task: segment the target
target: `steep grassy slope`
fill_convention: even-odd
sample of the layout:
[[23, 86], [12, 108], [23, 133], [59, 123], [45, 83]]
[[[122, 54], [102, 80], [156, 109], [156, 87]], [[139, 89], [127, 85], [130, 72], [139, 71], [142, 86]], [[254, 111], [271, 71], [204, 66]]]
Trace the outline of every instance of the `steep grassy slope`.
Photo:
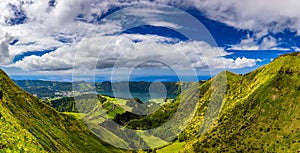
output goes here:
[[226, 96], [223, 102], [223, 108], [218, 118], [212, 128], [206, 134], [199, 135], [200, 126], [203, 120], [203, 116], [209, 97], [210, 87], [208, 82], [201, 86], [200, 90], [206, 86], [208, 89], [200, 99], [197, 113], [189, 127], [179, 136], [179, 140], [188, 142], [183, 151], [190, 152], [295, 152], [300, 151], [300, 53], [294, 53], [279, 57], [270, 64], [248, 74], [242, 76], [227, 72], [227, 87]]
[[[224, 72], [216, 77], [204, 83], [201, 83], [199, 87], [200, 93], [200, 98], [197, 104], [196, 114], [188, 126], [178, 137], [178, 139], [172, 144], [157, 151], [166, 152], [298, 152], [300, 148], [300, 53], [294, 53], [281, 56], [271, 63], [248, 74], [244, 75], [239, 75], [229, 72]], [[104, 146], [99, 139], [87, 130], [83, 123], [78, 120], [73, 116], [60, 113], [40, 102], [34, 97], [21, 90], [1, 71], [0, 74], [0, 91], [2, 91], [2, 100], [0, 94], [0, 148], [5, 151], [10, 150], [34, 152], [118, 152], [119, 150], [115, 149], [107, 144]], [[178, 99], [191, 101], [197, 97], [198, 86], [193, 86], [191, 89], [178, 96], [176, 101], [166, 104], [155, 112], [145, 117], [133, 119], [127, 122], [124, 126], [134, 129], [150, 129], [156, 127], [169, 120], [171, 116], [175, 114], [179, 104]], [[208, 129], [203, 128], [202, 123], [212, 96], [211, 95], [213, 89], [212, 84], [215, 80], [225, 75], [227, 76], [226, 89], [226, 94], [222, 104], [222, 108], [218, 117], [213, 126]], [[129, 138], [137, 140], [132, 145], [142, 146], [151, 144], [165, 134], [174, 134], [169, 132], [175, 131], [174, 133], [181, 130], [174, 126], [161, 130], [153, 130], [149, 132], [157, 137], [151, 138], [139, 131]], [[118, 135], [122, 135], [122, 133], [116, 133], [109, 135], [112, 139], [119, 139]], [[179, 121], [175, 115], [174, 122]], [[108, 102], [108, 107], [112, 106]], [[190, 104], [186, 102], [186, 107]], [[109, 122], [102, 123], [108, 124]]]
[[13, 81], [0, 69], [0, 90], [2, 94], [0, 102], [0, 149], [3, 151], [7, 151], [12, 150], [17, 151], [40, 152], [44, 151], [45, 152], [120, 152], [116, 149], [107, 144], [104, 145], [104, 143], [88, 130], [84, 124], [73, 116], [60, 113], [44, 104], [33, 96], [25, 92], [15, 85]]

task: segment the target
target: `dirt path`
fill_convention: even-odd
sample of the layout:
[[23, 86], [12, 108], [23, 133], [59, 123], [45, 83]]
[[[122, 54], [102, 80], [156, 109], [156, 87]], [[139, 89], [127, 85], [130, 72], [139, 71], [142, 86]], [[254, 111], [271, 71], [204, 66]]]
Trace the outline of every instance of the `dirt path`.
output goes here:
[[[109, 110], [105, 113], [107, 114], [113, 111], [114, 111], [115, 107], [116, 107], [114, 103], [112, 103], [112, 109]], [[103, 112], [103, 114], [104, 114], [104, 113]]]

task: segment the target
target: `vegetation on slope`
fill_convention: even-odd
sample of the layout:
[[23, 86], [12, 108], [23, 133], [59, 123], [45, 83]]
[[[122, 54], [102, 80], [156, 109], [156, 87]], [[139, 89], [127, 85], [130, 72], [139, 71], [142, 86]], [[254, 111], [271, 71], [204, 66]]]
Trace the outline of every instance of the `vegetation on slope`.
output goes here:
[[0, 126], [0, 150], [12, 150], [34, 152], [46, 151], [47, 152], [114, 152], [120, 152], [108, 144], [103, 143], [100, 139], [90, 132], [82, 122], [73, 116], [60, 113], [41, 102], [33, 96], [25, 92], [15, 85], [13, 81], [0, 69], [0, 89], [3, 95], [0, 101], [0, 113], [1, 115], [0, 124], [4, 126]]
[[[198, 88], [200, 92], [200, 98], [197, 102], [197, 109], [195, 115], [189, 125], [178, 137], [173, 144], [157, 150], [165, 152], [273, 152], [295, 152], [300, 151], [300, 59], [300, 53], [294, 53], [279, 57], [269, 64], [250, 73], [244, 75], [240, 75], [229, 72], [224, 72], [215, 78], [203, 83], [198, 87], [192, 86], [190, 90], [180, 94], [176, 101], [167, 103], [153, 113], [146, 116], [132, 115], [129, 111], [126, 101], [116, 102], [114, 98], [109, 97], [105, 97], [106, 100], [101, 102], [106, 111], [113, 109], [113, 104], [122, 109], [115, 109], [118, 111], [107, 118], [112, 119], [128, 128], [143, 130], [158, 127], [169, 120], [175, 113], [179, 104], [180, 98], [191, 101], [197, 97], [193, 91]], [[0, 90], [4, 91], [2, 99], [0, 102], [0, 125], [7, 125], [0, 128], [1, 138], [0, 149], [16, 150], [23, 150], [31, 152], [40, 151], [80, 152], [88, 150], [93, 151], [96, 149], [106, 152], [110, 152], [119, 151], [107, 145], [103, 146], [103, 143], [86, 129], [84, 125], [74, 116], [59, 113], [43, 104], [32, 96], [22, 91], [11, 82], [2, 71], [0, 83]], [[217, 78], [222, 76], [222, 74], [226, 74], [227, 78], [226, 87], [226, 94], [222, 104], [222, 108], [213, 126], [208, 129], [202, 124], [212, 96], [212, 82]], [[155, 140], [165, 142], [159, 138], [165, 134], [167, 138], [171, 131], [181, 130], [177, 127], [167, 127], [168, 131], [153, 130], [146, 134], [138, 130], [136, 133], [115, 131], [115, 129], [108, 129], [112, 134], [106, 137], [114, 140], [123, 138], [135, 140], [130, 144], [123, 144], [135, 147], [144, 147], [150, 144]], [[97, 119], [94, 125], [101, 125], [108, 128], [112, 120], [105, 121]], [[66, 107], [68, 111], [73, 111], [73, 104], [68, 104], [63, 101], [60, 105], [62, 110]], [[96, 118], [98, 117], [103, 118], [102, 114], [96, 114], [92, 112], [86, 117]], [[4, 142], [8, 137], [2, 134], [5, 130], [9, 137], [15, 137]], [[131, 109], [135, 108], [135, 103], [130, 103]], [[157, 137], [150, 137], [146, 137], [149, 133]], [[14, 144], [17, 148], [11, 146], [10, 144]], [[96, 111], [98, 108], [91, 108]], [[23, 131], [19, 133], [16, 131]]]
[[[300, 85], [300, 53], [294, 53], [279, 57], [271, 63], [252, 72], [244, 75], [235, 74], [227, 71], [206, 82], [199, 85], [200, 95], [196, 113], [189, 125], [178, 137], [178, 138], [173, 144], [157, 150], [167, 152], [173, 150], [170, 152], [299, 152], [300, 144]], [[204, 133], [203, 126], [203, 122], [211, 97], [212, 83], [216, 78], [221, 77], [224, 73], [227, 75], [226, 92], [220, 113], [212, 126]], [[144, 117], [131, 120], [124, 125], [134, 129], [151, 129], [160, 125], [171, 117], [176, 110], [177, 101], [173, 103], [167, 104], [154, 113]], [[194, 96], [190, 91], [182, 94], [178, 97], [183, 97]], [[167, 131], [159, 131], [162, 133]]]
[[[193, 152], [273, 152], [295, 152], [299, 151], [300, 145], [300, 110], [299, 106], [300, 98], [300, 53], [295, 53], [289, 55], [281, 56], [268, 65], [248, 74], [242, 76], [227, 72], [227, 91], [222, 110], [217, 120], [212, 128], [208, 132], [201, 136], [199, 134], [200, 123], [202, 122], [203, 116], [205, 109], [200, 105], [196, 116], [187, 130], [179, 136], [180, 141], [188, 141], [184, 151]], [[200, 99], [200, 103], [210, 97], [205, 96]]]

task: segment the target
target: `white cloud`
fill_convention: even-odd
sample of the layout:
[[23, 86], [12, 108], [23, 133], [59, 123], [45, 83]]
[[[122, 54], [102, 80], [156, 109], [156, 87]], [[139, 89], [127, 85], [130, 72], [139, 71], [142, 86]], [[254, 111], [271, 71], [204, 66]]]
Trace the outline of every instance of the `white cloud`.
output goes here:
[[278, 46], [278, 42], [277, 41], [274, 37], [268, 36], [263, 38], [262, 39], [260, 46], [255, 39], [251, 37], [249, 37], [245, 39], [241, 40], [240, 44], [234, 45], [233, 45], [228, 49], [231, 50], [286, 50], [283, 48], [276, 47]]
[[288, 0], [284, 1], [280, 0], [271, 0], [273, 1], [265, 0], [246, 0], [242, 1], [236, 0], [225, 0], [227, 1], [220, 0], [216, 0], [212, 1], [208, 0], [199, 1], [195, 0], [193, 2], [195, 6], [205, 13], [209, 17], [216, 20], [227, 24], [234, 27], [241, 29], [248, 29], [258, 33], [269, 31], [274, 33], [281, 32], [286, 28], [290, 28], [296, 30], [300, 33], [300, 10], [298, 6], [300, 5], [300, 1], [296, 0]]
[[133, 9], [128, 9], [124, 11], [125, 14], [129, 16], [139, 16], [141, 21], [142, 21], [147, 24], [155, 26], [168, 27], [166, 28], [179, 29], [183, 27], [175, 23], [175, 21], [171, 22], [173, 21], [170, 22], [170, 20], [164, 18], [164, 17], [172, 15], [182, 15], [182, 12], [179, 11], [175, 9], [164, 10], [162, 10], [167, 8], [159, 8], [158, 5], [156, 9], [154, 6], [150, 5], [149, 6], [145, 5], [144, 7], [140, 6]]
[[[102, 20], [101, 24], [97, 24], [92, 15], [98, 17], [109, 10], [108, 9], [114, 6], [123, 6], [141, 3], [139, 2], [126, 1], [122, 2], [115, 1], [73, 0], [67, 0], [57, 1], [54, 7], [49, 6], [49, 0], [14, 0], [12, 1], [4, 0], [0, 2], [0, 7], [3, 11], [0, 15], [0, 28], [10, 35], [19, 40], [14, 46], [10, 46], [8, 52], [10, 56], [9, 59], [11, 61], [5, 63], [10, 63], [15, 56], [32, 51], [42, 51], [46, 49], [62, 47], [66, 45], [71, 46], [81, 41], [82, 38], [89, 37], [100, 37], [104, 35], [111, 35], [123, 31], [125, 27], [121, 24], [128, 23], [128, 21], [125, 15], [130, 16], [134, 14], [134, 12], [129, 10], [122, 14], [117, 14], [115, 15], [121, 18], [109, 20]], [[161, 16], [165, 11], [146, 8], [143, 10], [150, 13], [143, 12], [137, 15], [136, 19], [141, 19], [142, 23], [140, 24], [151, 24], [156, 26], [160, 26], [174, 28], [180, 28], [177, 24], [165, 21]], [[7, 21], [15, 17], [15, 11], [23, 11], [27, 18], [24, 24], [12, 25]], [[58, 40], [59, 37], [68, 38], [71, 42], [68, 44], [63, 43]], [[77, 19], [80, 14], [87, 23]], [[14, 4], [17, 9], [18, 10], [12, 9], [11, 4]], [[88, 35], [92, 32], [92, 36]]]
[[[20, 40], [13, 46], [8, 46], [8, 37], [1, 38], [1, 64], [6, 64], [11, 63], [14, 57], [29, 51], [34, 51], [48, 49], [52, 47], [59, 47], [56, 51], [40, 56], [29, 56], [18, 62], [10, 65], [27, 70], [48, 71], [55, 71], [57, 70], [66, 71], [72, 68], [88, 67], [90, 69], [94, 68], [98, 60], [98, 68], [109, 68], [114, 66], [117, 59], [121, 68], [134, 66], [138, 63], [142, 63], [150, 59], [166, 62], [177, 68], [184, 68], [188, 66], [199, 69], [207, 68], [208, 65], [211, 69], [220, 69], [224, 66], [231, 69], [254, 66], [258, 60], [253, 59], [239, 58], [235, 60], [224, 58], [228, 53], [220, 48], [213, 47], [201, 41], [183, 42], [169, 38], [151, 35], [123, 35], [114, 40], [114, 36], [108, 36], [122, 31], [127, 28], [122, 25], [128, 22], [127, 16], [138, 15], [132, 22], [179, 29], [184, 27], [178, 25], [179, 21], [163, 17], [164, 15], [177, 12], [166, 12], [162, 10], [157, 10], [150, 8], [136, 9], [121, 14], [117, 14], [119, 20], [103, 20], [101, 25], [96, 24], [92, 15], [100, 16], [114, 6], [123, 6], [141, 3], [151, 3], [147, 1], [121, 1], [72, 0], [65, 0], [57, 1], [55, 7], [50, 7], [47, 0], [14, 0], [12, 1], [4, 0], [0, 2], [0, 9], [4, 11], [0, 15], [0, 26], [3, 30], [14, 38]], [[246, 10], [246, 13], [240, 12], [242, 3], [231, 0], [227, 2], [217, 1], [212, 2], [207, 1], [188, 3], [191, 6], [195, 6], [203, 10], [210, 17], [238, 28], [254, 30], [260, 38], [270, 30], [266, 28], [269, 22], [277, 21], [279, 19], [275, 15], [266, 13], [270, 16], [262, 25], [257, 23], [268, 17], [264, 14], [261, 15], [265, 17], [256, 17], [255, 9], [251, 4], [249, 7], [255, 10]], [[23, 10], [27, 17], [25, 24], [11, 25], [5, 21], [15, 17], [15, 13], [10, 7], [9, 3], [16, 5], [19, 10]], [[272, 37], [263, 41], [261, 48], [271, 48], [275, 46], [277, 42]], [[243, 40], [240, 47], [247, 48], [255, 47], [254, 40]], [[161, 0], [153, 3], [167, 4], [171, 2], [177, 4], [185, 1], [173, 1]], [[63, 43], [58, 40], [58, 36], [71, 39], [70, 43]], [[74, 55], [78, 49], [82, 49], [76, 57], [79, 57], [74, 66]], [[143, 66], [161, 66], [156, 63], [148, 63]], [[87, 22], [83, 22], [77, 19], [80, 14]], [[273, 27], [273, 31], [279, 30], [279, 27]], [[135, 43], [131, 40], [140, 40], [140, 43]], [[186, 57], [190, 64], [183, 60], [181, 60]], [[161, 42], [172, 42], [170, 43], [163, 43]], [[179, 53], [184, 56], [178, 56]], [[109, 43], [112, 39], [113, 43]], [[195, 45], [199, 47], [195, 49]]]
[[[95, 33], [99, 36], [106, 34], [111, 34], [117, 32], [122, 31], [119, 21], [108, 21], [100, 25], [80, 21], [76, 19], [78, 15], [83, 14], [85, 20], [89, 21], [92, 20], [90, 15], [94, 13], [101, 15], [101, 9], [107, 11], [108, 8], [105, 8], [97, 6], [92, 7], [91, 0], [86, 1], [76, 0], [67, 0], [57, 1], [55, 7], [50, 7], [47, 0], [15, 0], [11, 1], [5, 0], [0, 2], [0, 9], [3, 10], [0, 14], [0, 27], [3, 31], [19, 41], [14, 46], [7, 46], [8, 44], [4, 37], [2, 41], [2, 51], [1, 56], [5, 58], [5, 63], [2, 59], [1, 64], [3, 65], [11, 63], [15, 56], [32, 51], [42, 51], [47, 49], [73, 45], [72, 43], [79, 42], [83, 37], [87, 37], [86, 33], [92, 33], [91, 30], [96, 30]], [[24, 24], [10, 25], [9, 20], [15, 17], [15, 11], [19, 11], [22, 10], [26, 15], [27, 18]], [[71, 43], [70, 44], [66, 44], [59, 41], [59, 37], [70, 39]], [[17, 9], [12, 9], [12, 3]]]
[[152, 35], [148, 34], [144, 35], [138, 34], [122, 34], [122, 36], [126, 37], [126, 38], [131, 40], [132, 41], [141, 41], [146, 42], [150, 41], [154, 42], [152, 41], [159, 42], [165, 42], [174, 43], [179, 42], [179, 40], [175, 38], [163, 37], [164, 36]]
[[293, 47], [294, 50], [298, 52], [300, 51], [300, 48], [297, 47]]
[[267, 37], [264, 37], [261, 44], [261, 49], [263, 50], [267, 50], [271, 48], [271, 49], [276, 47], [277, 45], [277, 40], [273, 37], [269, 37], [271, 36]]
[[196, 8], [202, 12], [209, 18], [236, 28], [239, 29], [252, 31], [253, 33], [251, 44], [245, 44], [246, 40], [242, 40], [241, 44], [240, 44], [231, 49], [254, 50], [264, 49], [269, 50], [289, 50], [285, 48], [280, 48], [272, 45], [278, 44], [280, 40], [263, 40], [263, 44], [259, 44], [258, 42], [270, 33], [277, 33], [284, 32], [285, 29], [289, 29], [292, 31], [296, 31], [298, 36], [300, 36], [300, 11], [299, 7], [300, 5], [300, 1], [296, 0], [271, 0], [242, 0], [244, 1], [236, 0], [196, 0], [184, 1], [162, 0], [156, 0], [157, 3], [164, 4], [171, 4], [179, 6], [192, 7]]
[[[292, 31], [296, 31], [298, 36], [300, 36], [300, 11], [299, 7], [300, 5], [300, 1], [296, 0], [288, 0], [284, 1], [280, 0], [242, 0], [244, 1], [236, 0], [192, 0], [187, 2], [185, 1], [180, 1], [175, 4], [181, 3], [179, 6], [194, 7], [201, 11], [209, 18], [228, 25], [238, 29], [249, 30], [253, 32], [253, 36], [248, 40], [242, 40], [240, 44], [235, 46], [230, 49], [253, 50], [290, 50], [290, 48], [281, 48], [273, 45], [280, 45], [280, 39], [275, 40], [272, 38], [269, 40], [264, 39], [270, 33], [279, 33], [284, 32], [285, 29], [289, 29]], [[157, 0], [158, 2], [167, 4], [175, 1], [169, 0]], [[263, 39], [263, 45], [257, 42]], [[252, 41], [250, 42], [244, 42], [246, 41]]]
[[286, 48], [278, 47], [280, 42], [275, 38], [271, 36], [266, 36], [262, 38], [260, 44], [258, 44], [257, 40], [249, 36], [245, 39], [242, 39], [240, 43], [236, 45], [232, 45], [226, 50], [235, 50], [252, 51], [256, 50], [258, 51], [263, 50], [267, 50], [272, 51], [270, 50], [286, 51], [290, 51], [291, 49], [296, 51], [297, 49], [297, 47]]
[[233, 45], [228, 49], [231, 50], [259, 50], [260, 46], [258, 45], [257, 44], [254, 39], [254, 38], [249, 37], [246, 39], [241, 40], [240, 44], [234, 45]]
[[156, 26], [167, 27], [175, 29], [178, 29], [182, 27], [178, 25], [173, 23], [161, 21], [157, 22], [158, 21], [148, 21], [148, 24], [151, 25]]
[[[104, 36], [100, 38], [86, 38], [76, 45], [68, 47], [62, 47], [53, 52], [44, 55], [40, 57], [34, 56], [25, 57], [22, 61], [18, 61], [14, 66], [29, 70], [40, 70], [44, 71], [53, 70], [68, 70], [73, 68], [83, 70], [90, 70], [96, 68], [102, 69], [111, 68], [136, 68], [137, 66], [145, 68], [150, 67], [163, 67], [158, 62], [165, 64], [173, 68], [180, 69], [192, 68], [199, 69], [234, 69], [254, 66], [259, 60], [243, 58], [238, 58], [234, 60], [223, 57], [229, 54], [223, 49], [209, 46], [207, 43], [199, 41], [185, 42], [181, 42], [173, 44], [159, 42], [154, 39], [136, 43], [132, 42], [132, 38], [128, 37], [128, 34], [116, 37], [112, 36]], [[153, 38], [158, 37], [160, 41], [162, 38], [158, 36], [150, 36]], [[142, 38], [146, 36], [139, 36], [135, 35], [134, 37]], [[74, 62], [76, 50], [77, 51], [75, 64]]]
[[[9, 3], [15, 4], [25, 11], [30, 21], [34, 21], [46, 24], [54, 25], [63, 25], [72, 21], [80, 14], [84, 14], [84, 18], [89, 21], [94, 20], [90, 15], [95, 14], [99, 16], [104, 13], [110, 8], [116, 6], [131, 6], [135, 4], [145, 4], [143, 3], [151, 4], [168, 4], [180, 6], [196, 7], [201, 11], [202, 11], [209, 17], [216, 20], [237, 28], [253, 30], [261, 37], [269, 31], [276, 32], [280, 32], [285, 28], [290, 28], [300, 31], [300, 16], [299, 18], [300, 11], [298, 7], [300, 3], [296, 0], [289, 0], [285, 1], [279, 0], [274, 0], [271, 2], [267, 0], [247, 0], [243, 1], [235, 0], [229, 0], [225, 1], [221, 0], [213, 0], [215, 1], [205, 0], [200, 1], [198, 0], [185, 1], [163, 0], [157, 0], [153, 2], [145, 1], [129, 1], [107, 0], [100, 1], [92, 0], [67, 0], [57, 1], [56, 7], [48, 7], [48, 0], [11, 0], [13, 1], [4, 0], [0, 2], [1, 12], [0, 18], [2, 22], [0, 23], [4, 24], [5, 19], [13, 17], [14, 15], [13, 11], [7, 7]], [[138, 14], [149, 17], [145, 19], [153, 17], [158, 17], [158, 15], [162, 15], [167, 12], [155, 10], [146, 7], [142, 9], [137, 9], [133, 12], [128, 12], [127, 15]]]
[[247, 67], [251, 67], [255, 66], [257, 62], [262, 62], [262, 60], [260, 59], [248, 59], [244, 57], [240, 58], [239, 56], [233, 63], [234, 63], [232, 66], [233, 69], [235, 69]]
[[11, 61], [11, 57], [9, 53], [9, 44], [13, 39], [13, 37], [12, 37], [8, 34], [7, 33], [3, 34], [2, 35], [0, 30], [0, 64], [9, 64]]

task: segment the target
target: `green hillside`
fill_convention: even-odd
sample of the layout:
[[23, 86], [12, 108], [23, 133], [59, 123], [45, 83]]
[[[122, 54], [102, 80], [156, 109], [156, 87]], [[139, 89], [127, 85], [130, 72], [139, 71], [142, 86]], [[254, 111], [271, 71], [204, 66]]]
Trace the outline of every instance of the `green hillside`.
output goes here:
[[[199, 131], [205, 109], [209, 96], [204, 96], [200, 99], [197, 113], [189, 127], [179, 136], [179, 141], [188, 141], [183, 151], [190, 152], [300, 152], [300, 53], [294, 53], [279, 57], [269, 64], [252, 72], [245, 75], [238, 75], [230, 72], [226, 72], [227, 78], [227, 88], [222, 110], [212, 128], [206, 133], [200, 136]], [[208, 89], [204, 95], [210, 92]], [[199, 87], [203, 88], [205, 85]]]
[[120, 152], [119, 150], [114, 148], [108, 144], [103, 143], [101, 140], [88, 130], [84, 124], [73, 116], [60, 113], [41, 102], [33, 96], [25, 92], [15, 85], [13, 81], [1, 70], [0, 71], [0, 114], [0, 152], [7, 152], [11, 151], [18, 152], [89, 152]]
[[[196, 108], [196, 113], [185, 130], [175, 138], [173, 143], [161, 148], [155, 148], [147, 151], [166, 152], [264, 152], [300, 152], [300, 53], [293, 53], [278, 57], [273, 62], [250, 73], [243, 75], [236, 74], [226, 71], [211, 79], [200, 84], [190, 84], [190, 88], [181, 94], [174, 100], [163, 103], [159, 109], [150, 115], [135, 115], [129, 112], [137, 108], [127, 100], [104, 96], [100, 99], [100, 103], [108, 113], [106, 121], [97, 119], [105, 117], [102, 113], [98, 111], [98, 107], [92, 108], [92, 112], [85, 114], [87, 118], [94, 122], [97, 128], [99, 124], [104, 127], [113, 120], [128, 128], [137, 129], [135, 133], [124, 134], [109, 128], [107, 139], [118, 140], [126, 145], [138, 147], [166, 145], [168, 134], [176, 133], [182, 129], [173, 126], [162, 130], [152, 130], [148, 133], [141, 131], [161, 126], [172, 117], [174, 122], [179, 121], [184, 112], [176, 115], [176, 111], [180, 105], [180, 101], [184, 100], [188, 110]], [[4, 72], [0, 71], [0, 151], [35, 152], [118, 152], [124, 150], [119, 150], [102, 141], [91, 133], [79, 119], [74, 106], [74, 98], [65, 98], [53, 101], [49, 105], [56, 109], [51, 108], [33, 96], [23, 91], [12, 82]], [[213, 91], [224, 88], [218, 81], [226, 76], [226, 92], [223, 100], [221, 99], [222, 91], [212, 95]], [[216, 106], [215, 112], [205, 113], [212, 106]], [[190, 102], [196, 99], [196, 107], [189, 107]], [[209, 120], [213, 115], [218, 115], [216, 120]], [[204, 121], [206, 114], [210, 114], [210, 118]], [[127, 144], [127, 140], [134, 140], [133, 144]], [[60, 113], [56, 110], [70, 112], [68, 113]], [[200, 99], [196, 94], [200, 90]], [[125, 137], [122, 141], [121, 136]]]
[[[178, 137], [173, 143], [165, 147], [155, 150], [158, 152], [253, 152], [300, 152], [300, 53], [285, 54], [276, 59], [271, 63], [252, 72], [244, 75], [239, 75], [226, 71], [221, 73], [212, 79], [204, 83], [199, 85], [200, 95], [196, 113], [189, 125]], [[159, 126], [177, 111], [178, 101], [173, 103], [167, 104], [154, 113], [139, 119], [133, 118], [124, 125], [133, 129], [150, 129]], [[221, 104], [222, 108], [218, 116], [209, 129], [205, 129], [203, 125], [205, 115], [212, 98], [212, 84], [217, 82], [226, 74], [226, 90], [224, 99]], [[195, 96], [195, 93], [189, 92], [184, 92], [179, 97], [188, 99]], [[212, 106], [218, 106], [215, 110], [218, 110], [219, 104], [215, 102]], [[205, 125], [213, 121], [205, 120]], [[222, 88], [222, 86], [214, 86], [218, 88]], [[171, 127], [170, 130], [175, 127]]]

